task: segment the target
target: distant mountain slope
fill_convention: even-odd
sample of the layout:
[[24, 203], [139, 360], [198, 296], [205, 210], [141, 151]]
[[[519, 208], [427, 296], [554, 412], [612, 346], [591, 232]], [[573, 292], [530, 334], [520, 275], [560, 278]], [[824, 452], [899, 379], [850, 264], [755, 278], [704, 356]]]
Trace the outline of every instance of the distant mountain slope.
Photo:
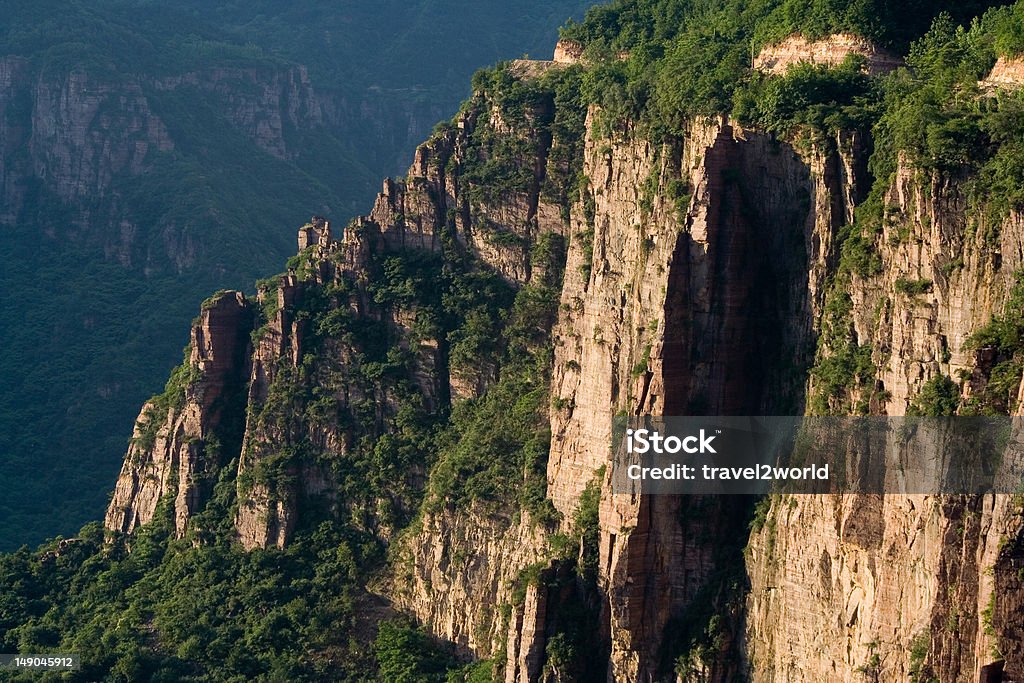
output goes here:
[[373, 197], [381, 177], [402, 168], [435, 121], [451, 114], [466, 93], [469, 74], [481, 65], [553, 47], [557, 25], [588, 4], [577, 0], [502, 3], [384, 2], [229, 3], [44, 0], [37, 2], [0, 2], [0, 312], [0, 387], [0, 549], [35, 542], [57, 531], [71, 531], [101, 514], [137, 404], [159, 387], [166, 370], [178, 360], [193, 302], [212, 289], [243, 285], [274, 270], [293, 248], [289, 227], [317, 212], [342, 222]]

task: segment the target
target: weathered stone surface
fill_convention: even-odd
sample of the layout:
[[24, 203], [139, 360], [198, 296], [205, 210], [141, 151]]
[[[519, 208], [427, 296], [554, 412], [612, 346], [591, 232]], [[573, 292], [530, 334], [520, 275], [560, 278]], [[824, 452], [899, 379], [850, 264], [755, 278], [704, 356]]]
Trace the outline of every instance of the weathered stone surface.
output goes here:
[[314, 245], [329, 249], [333, 241], [330, 223], [322, 217], [314, 216], [309, 223], [300, 228], [298, 232], [298, 250], [301, 252]]
[[567, 64], [579, 63], [583, 55], [584, 49], [582, 44], [573, 40], [562, 39], [557, 42], [554, 52], [553, 59], [554, 63]]
[[[944, 499], [924, 496], [797, 498], [774, 502], [769, 524], [751, 540], [748, 648], [755, 680], [862, 680], [860, 670], [874, 671], [880, 680], [899, 680], [909, 676], [911, 643], [918, 637], [930, 641], [925, 666], [940, 681], [976, 681], [992, 650], [1014, 641], [1006, 627], [994, 629], [986, 612], [989, 606], [1019, 614], [1019, 598], [1009, 593], [993, 592], [994, 582], [1013, 580], [1000, 571], [1003, 539], [1020, 537], [1016, 511], [1009, 495]], [[901, 416], [927, 380], [937, 375], [977, 377], [982, 356], [964, 347], [971, 334], [1000, 312], [1014, 272], [1021, 268], [1024, 239], [1020, 216], [1010, 215], [999, 228], [999, 245], [984, 244], [983, 231], [969, 230], [965, 201], [957, 186], [922, 173], [903, 160], [887, 195], [887, 218], [878, 244], [884, 268], [871, 277], [854, 276], [849, 288], [856, 338], [873, 346], [878, 369], [872, 411]], [[900, 282], [928, 282], [925, 293], [908, 295]], [[964, 385], [965, 396], [970, 394], [972, 380]]]
[[105, 527], [114, 532], [130, 533], [152, 519], [161, 500], [173, 506], [176, 532], [180, 536], [184, 534], [191, 516], [201, 509], [211, 493], [213, 478], [228, 456], [221, 450], [230, 446], [221, 442], [218, 433], [226, 413], [237, 411], [244, 380], [248, 373], [248, 338], [253, 324], [253, 312], [241, 292], [227, 292], [206, 303], [197, 322], [192, 328], [191, 351], [188, 361], [191, 377], [180, 399], [167, 398], [145, 404], [136, 423], [132, 441], [105, 517]]
[[[513, 627], [505, 634], [499, 607], [512, 603], [515, 579], [523, 569], [545, 556], [550, 541], [542, 528], [532, 523], [525, 513], [516, 521], [475, 508], [468, 511], [453, 512], [446, 510], [424, 516], [421, 525], [399, 542], [399, 554], [393, 562], [392, 574], [383, 588], [397, 606], [412, 613], [436, 634], [453, 642], [462, 649], [482, 657], [493, 655], [502, 637], [524, 640]], [[532, 609], [539, 599], [535, 590], [533, 601], [528, 600], [513, 616], [512, 622], [534, 628], [536, 619], [543, 619], [543, 613]], [[520, 659], [525, 663], [530, 656], [525, 650]], [[527, 651], [533, 646], [525, 640], [522, 645]], [[529, 677], [514, 680], [536, 680]]]
[[870, 75], [877, 75], [887, 73], [903, 65], [903, 59], [880, 48], [870, 40], [849, 34], [839, 33], [820, 40], [810, 41], [799, 35], [791, 36], [780, 44], [765, 46], [754, 59], [753, 68], [761, 72], [775, 75], [784, 74], [791, 66], [801, 63], [808, 63], [832, 66], [839, 66], [850, 54], [865, 58], [865, 70]]
[[1024, 83], [1024, 59], [1000, 56], [990, 72], [984, 79], [979, 82], [979, 86], [986, 89], [1001, 89], [1014, 90], [1019, 89]]

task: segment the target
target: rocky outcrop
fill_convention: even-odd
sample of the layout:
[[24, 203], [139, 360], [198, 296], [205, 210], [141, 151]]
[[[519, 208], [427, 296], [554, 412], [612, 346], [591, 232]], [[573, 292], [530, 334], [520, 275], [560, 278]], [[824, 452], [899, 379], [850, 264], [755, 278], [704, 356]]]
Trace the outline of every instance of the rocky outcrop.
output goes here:
[[753, 69], [771, 75], [782, 75], [792, 66], [801, 63], [819, 64], [833, 67], [841, 64], [851, 55], [863, 58], [865, 72], [871, 75], [878, 75], [890, 72], [903, 65], [903, 59], [880, 48], [870, 40], [849, 34], [834, 34], [825, 38], [811, 41], [800, 35], [791, 36], [779, 44], [764, 46], [753, 62]]
[[332, 236], [330, 223], [321, 217], [313, 217], [310, 222], [298, 230], [298, 249], [300, 253], [312, 246], [318, 246], [324, 248], [328, 248], [332, 243]]
[[[537, 586], [523, 587], [525, 598], [515, 599], [516, 579], [524, 569], [546, 556], [550, 539], [543, 529], [524, 514], [517, 520], [479, 508], [459, 512], [445, 510], [425, 515], [420, 524], [406, 532], [407, 537], [397, 544], [397, 554], [392, 560], [393, 571], [385, 590], [398, 607], [414, 615], [437, 635], [456, 644], [462, 651], [486, 658], [500, 651], [503, 642], [508, 641], [509, 657], [517, 662], [509, 670], [529, 666], [527, 653], [510, 654], [516, 650], [515, 638], [532, 643], [529, 638], [523, 639], [521, 622], [525, 615], [537, 616], [530, 603], [537, 600]], [[503, 615], [502, 610], [510, 608], [512, 612]]]
[[121, 533], [130, 533], [153, 519], [161, 503], [173, 509], [174, 526], [178, 536], [184, 535], [190, 518], [206, 503], [219, 469], [233, 456], [230, 423], [237, 419], [248, 369], [248, 337], [252, 328], [253, 312], [241, 292], [226, 292], [206, 302], [193, 328], [187, 361], [172, 377], [166, 392], [145, 404], [136, 423], [132, 440], [105, 518], [106, 529]]
[[556, 44], [553, 56], [553, 62], [561, 64], [573, 64], [577, 63], [582, 59], [584, 51], [583, 45], [577, 41], [565, 39], [561, 39]]
[[988, 75], [978, 83], [984, 89], [992, 90], [996, 89], [1017, 90], [1024, 84], [1024, 59], [1013, 57], [1000, 56]]
[[[549, 173], [548, 154], [553, 142], [550, 134], [541, 128], [541, 120], [551, 116], [552, 102], [543, 103], [540, 110], [523, 113], [513, 120], [491, 101], [480, 98], [458, 116], [454, 126], [438, 134], [416, 150], [413, 164], [403, 182], [387, 179], [369, 217], [380, 227], [386, 244], [392, 248], [440, 250], [441, 230], [452, 224], [458, 241], [509, 280], [522, 285], [532, 280], [534, 267], [529, 249], [539, 236], [549, 233], [561, 235], [566, 231], [559, 206], [542, 194], [542, 181]], [[488, 130], [521, 140], [525, 156], [502, 160], [528, 170], [533, 180], [500, 193], [483, 192], [471, 170], [496, 152], [471, 141], [485, 139]]]

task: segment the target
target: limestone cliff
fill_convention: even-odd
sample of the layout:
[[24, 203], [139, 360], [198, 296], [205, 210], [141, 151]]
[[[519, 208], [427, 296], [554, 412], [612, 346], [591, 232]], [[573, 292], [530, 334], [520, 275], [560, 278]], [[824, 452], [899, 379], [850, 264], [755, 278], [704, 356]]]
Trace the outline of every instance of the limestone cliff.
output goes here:
[[[586, 485], [609, 461], [613, 413], [766, 414], [805, 410], [804, 374], [813, 363], [818, 329], [839, 263], [840, 232], [867, 193], [866, 144], [849, 133], [803, 151], [726, 122], [695, 124], [685, 140], [660, 148], [641, 140], [587, 140], [584, 169], [588, 183], [574, 211], [555, 347], [548, 496], [563, 515], [571, 516]], [[923, 671], [942, 680], [974, 680], [984, 668], [1007, 657], [1007, 675], [1014, 675], [1019, 596], [991, 590], [1019, 580], [1020, 505], [1006, 496], [974, 500], [901, 497], [792, 499], [774, 502], [765, 525], [752, 537], [747, 562], [750, 584], [745, 630], [737, 607], [720, 598], [715, 605], [732, 622], [717, 638], [724, 652], [742, 642], [744, 664], [725, 665], [717, 655], [691, 658], [683, 667], [699, 680], [730, 680], [747, 667], [754, 680], [857, 680], [868, 674], [882, 681]], [[965, 207], [953, 188], [924, 187], [919, 175], [903, 169], [888, 192], [890, 231], [910, 221], [912, 236], [881, 234], [883, 273], [849, 283], [855, 337], [874, 348], [880, 371], [860, 396], [874, 413], [899, 415], [936, 372], [976, 371], [978, 359], [964, 348], [968, 337], [999, 312], [1022, 253], [1015, 215], [1004, 222], [998, 247], [984, 247], [984, 230], [965, 238]], [[683, 501], [657, 498], [630, 500], [605, 489], [600, 507], [600, 583], [605, 602], [600, 627], [611, 645], [609, 671], [614, 680], [662, 679], [671, 625], [685, 619], [727, 560], [707, 530], [744, 535], [744, 527], [730, 529], [741, 509], [722, 502], [705, 502], [696, 516]], [[534, 596], [514, 613], [505, 668], [507, 680], [543, 680], [544, 624], [558, 609]], [[436, 598], [424, 591], [404, 603], [430, 624]], [[465, 577], [458, 590], [475, 585], [478, 601], [495, 601], [494, 583]], [[907, 294], [906, 281], [934, 280], [936, 301]], [[440, 535], [417, 542], [443, 548]], [[422, 577], [434, 571], [431, 564], [415, 564]], [[915, 202], [930, 198], [924, 212]]]
[[144, 405], [136, 424], [132, 441], [107, 512], [105, 526], [111, 531], [130, 533], [153, 519], [162, 498], [173, 498], [175, 528], [179, 537], [185, 533], [189, 518], [203, 507], [211, 492], [216, 475], [230, 457], [231, 421], [236, 419], [248, 366], [248, 339], [254, 314], [241, 292], [229, 292], [208, 300], [192, 329], [186, 364], [174, 374], [166, 392]]
[[[1020, 502], [1005, 494], [980, 498], [948, 499], [919, 496], [813, 498], [799, 497], [774, 501], [767, 526], [752, 538], [749, 631], [750, 655], [755, 677], [764, 680], [813, 680], [827, 670], [834, 680], [856, 681], [864, 669], [881, 680], [904, 679], [913, 671], [945, 681], [976, 681], [983, 667], [1006, 659], [1010, 681], [1021, 674], [1021, 661], [1006, 653], [1016, 649], [1019, 636], [993, 615], [1021, 615], [1020, 595], [994, 591], [996, 584], [1015, 581], [1020, 561], [1014, 548], [1021, 533]], [[1013, 213], [993, 227], [974, 230], [962, 189], [902, 164], [886, 196], [887, 218], [879, 240], [882, 272], [854, 276], [845, 289], [852, 301], [852, 334], [870, 347], [878, 369], [873, 385], [864, 388], [870, 395], [872, 412], [902, 416], [927, 382], [936, 377], [975, 377], [986, 372], [983, 350], [970, 350], [969, 337], [1003, 310], [1003, 302], [1024, 262], [1024, 238], [1020, 217]], [[968, 398], [977, 380], [961, 381], [961, 389]], [[907, 282], [928, 283], [919, 290], [908, 290]]]
[[[1009, 497], [811, 496], [766, 499], [755, 518], [750, 500], [613, 495], [609, 476], [613, 416], [627, 414], [751, 415], [833, 413], [906, 414], [935, 378], [953, 378], [963, 408], [993, 400], [999, 349], [973, 347], [968, 339], [1003, 310], [1024, 261], [1024, 220], [971, 207], [958, 180], [918, 170], [904, 157], [882, 191], [882, 223], [859, 244], [865, 258], [851, 265], [851, 232], [874, 181], [867, 170], [872, 141], [862, 132], [844, 131], [792, 140], [744, 127], [724, 116], [689, 119], [684, 132], [656, 144], [629, 122], [608, 136], [597, 108], [573, 108], [537, 82], [576, 67], [558, 63], [494, 72], [453, 121], [420, 147], [404, 180], [386, 180], [371, 212], [335, 235], [321, 218], [303, 227], [288, 272], [260, 285], [255, 303], [234, 294], [216, 299], [194, 331], [190, 380], [180, 406], [173, 400], [151, 442], [141, 420], [106, 521], [110, 530], [129, 532], [152, 517], [161, 497], [174, 498], [179, 535], [208, 494], [194, 483], [213, 471], [199, 455], [217, 423], [216, 386], [247, 382], [246, 412], [234, 414], [238, 449], [217, 462], [235, 482], [237, 537], [245, 548], [284, 547], [301, 525], [338, 519], [388, 550], [388, 564], [369, 585], [464, 655], [488, 658], [499, 681], [727, 681], [916, 680], [971, 681], [998, 667], [1010, 680], [1021, 675], [1023, 520], [1020, 500]], [[461, 406], [479, 406], [503, 381], [516, 343], [535, 351], [546, 365], [528, 378], [543, 390], [550, 441], [508, 478], [477, 484], [474, 454], [438, 465], [437, 451], [457, 452], [464, 432], [446, 432]], [[526, 330], [514, 330], [521, 293], [557, 291], [557, 316], [537, 316]], [[829, 358], [854, 347], [865, 365], [838, 384], [819, 371]], [[1024, 390], [1018, 373], [1012, 392], [992, 405], [1020, 415]], [[543, 502], [523, 503], [538, 465], [546, 471]], [[496, 305], [499, 315], [452, 305], [468, 295]], [[469, 330], [486, 329], [490, 342], [466, 351]], [[252, 309], [255, 322], [229, 324]]]

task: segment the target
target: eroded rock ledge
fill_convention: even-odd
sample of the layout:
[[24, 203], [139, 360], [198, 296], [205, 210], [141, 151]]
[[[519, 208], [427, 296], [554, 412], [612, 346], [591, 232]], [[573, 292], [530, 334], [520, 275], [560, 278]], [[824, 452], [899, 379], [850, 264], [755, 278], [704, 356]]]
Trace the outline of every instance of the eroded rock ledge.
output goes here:
[[834, 34], [826, 38], [811, 41], [800, 35], [791, 36], [779, 44], [765, 46], [753, 61], [754, 70], [771, 75], [784, 75], [794, 64], [807, 63], [837, 67], [851, 54], [865, 58], [865, 71], [872, 76], [891, 72], [904, 64], [902, 58], [882, 49], [869, 40], [850, 34]]

